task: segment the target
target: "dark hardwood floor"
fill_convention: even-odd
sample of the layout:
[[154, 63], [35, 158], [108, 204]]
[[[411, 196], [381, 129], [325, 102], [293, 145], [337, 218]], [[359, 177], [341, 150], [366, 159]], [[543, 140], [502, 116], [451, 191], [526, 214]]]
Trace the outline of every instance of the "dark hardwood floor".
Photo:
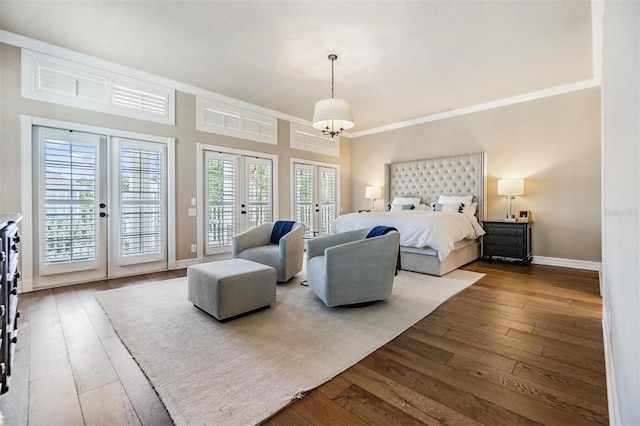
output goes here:
[[[484, 273], [485, 277], [448, 301], [404, 333], [354, 366], [265, 421], [264, 425], [453, 424], [522, 424], [579, 425], [608, 423], [598, 272], [535, 265], [523, 266], [477, 261], [463, 268]], [[10, 391], [0, 397], [0, 409], [7, 425], [55, 425], [94, 424], [117, 425], [171, 425], [172, 421], [150, 384], [119, 339], [93, 296], [96, 291], [183, 276], [186, 270], [167, 272], [38, 291], [21, 295], [19, 336]]]

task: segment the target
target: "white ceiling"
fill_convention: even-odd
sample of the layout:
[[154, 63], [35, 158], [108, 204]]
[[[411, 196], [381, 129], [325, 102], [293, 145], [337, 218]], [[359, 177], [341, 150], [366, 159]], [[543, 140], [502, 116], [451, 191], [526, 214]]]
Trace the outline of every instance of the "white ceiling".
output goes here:
[[201, 88], [307, 120], [311, 119], [315, 102], [330, 95], [331, 63], [326, 56], [335, 52], [339, 58], [335, 64], [335, 97], [351, 100], [356, 125], [351, 133], [451, 110], [585, 80], [592, 79], [591, 1], [579, 1], [244, 1], [20, 1], [0, 0], [0, 28], [8, 31]]

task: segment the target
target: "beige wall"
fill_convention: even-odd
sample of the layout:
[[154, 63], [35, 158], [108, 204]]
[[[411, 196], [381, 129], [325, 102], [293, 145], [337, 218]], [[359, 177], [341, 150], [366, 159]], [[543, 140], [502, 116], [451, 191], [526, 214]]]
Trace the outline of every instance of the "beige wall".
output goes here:
[[[502, 220], [507, 210], [506, 198], [497, 195], [497, 179], [504, 177], [525, 177], [525, 195], [514, 199], [514, 210], [531, 210], [533, 214], [533, 254], [539, 256], [597, 262], [601, 261], [600, 107], [600, 89], [595, 88], [512, 105], [362, 137], [354, 138], [352, 142], [352, 185], [354, 209], [370, 207], [370, 200], [364, 199], [365, 185], [382, 185], [384, 178], [383, 163], [482, 152], [487, 152], [487, 217], [491, 220]], [[382, 202], [377, 202], [376, 209], [383, 208]]]
[[21, 171], [20, 162], [20, 114], [115, 129], [176, 138], [176, 257], [178, 261], [195, 257], [190, 251], [190, 245], [196, 243], [196, 218], [187, 216], [191, 198], [196, 196], [196, 146], [198, 142], [207, 144], [261, 152], [278, 155], [279, 160], [279, 218], [290, 218], [290, 157], [328, 163], [340, 164], [341, 174], [341, 205], [345, 211], [351, 210], [351, 187], [350, 183], [351, 141], [347, 138], [341, 138], [341, 154], [339, 158], [289, 148], [289, 122], [278, 120], [278, 146], [196, 131], [196, 97], [180, 91], [176, 93], [176, 125], [172, 126], [89, 111], [21, 98], [20, 93], [20, 48], [0, 43], [0, 156], [1, 160], [0, 179], [4, 182], [12, 182], [9, 186], [3, 185], [0, 195], [0, 211], [11, 212], [21, 211], [20, 178]]

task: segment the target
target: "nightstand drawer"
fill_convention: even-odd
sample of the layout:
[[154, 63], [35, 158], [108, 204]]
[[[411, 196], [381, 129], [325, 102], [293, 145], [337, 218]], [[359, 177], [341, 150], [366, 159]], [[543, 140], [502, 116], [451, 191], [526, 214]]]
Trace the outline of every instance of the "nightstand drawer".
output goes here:
[[487, 234], [483, 237], [485, 244], [498, 245], [504, 245], [508, 246], [513, 245], [522, 247], [524, 243], [524, 236], [508, 236], [493, 234]]
[[488, 234], [512, 235], [517, 235], [524, 236], [525, 231], [526, 227], [519, 226], [515, 226], [493, 225], [494, 224], [485, 226], [485, 232]]
[[517, 258], [525, 258], [525, 248], [521, 246], [519, 247], [498, 246], [490, 245], [485, 245], [484, 249], [487, 256], [501, 256]]

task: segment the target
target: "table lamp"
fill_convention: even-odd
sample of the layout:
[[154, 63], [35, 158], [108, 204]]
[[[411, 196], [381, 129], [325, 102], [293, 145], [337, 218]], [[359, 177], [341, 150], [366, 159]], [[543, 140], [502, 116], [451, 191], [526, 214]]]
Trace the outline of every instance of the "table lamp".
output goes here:
[[516, 218], [512, 213], [512, 201], [515, 195], [524, 195], [524, 179], [520, 178], [514, 179], [498, 179], [498, 195], [502, 195], [506, 196], [508, 204], [508, 213], [505, 219], [505, 222], [516, 222]]
[[370, 198], [371, 200], [371, 211], [375, 211], [375, 199], [381, 198], [382, 196], [382, 187], [376, 186], [366, 186], [365, 191], [365, 198]]

